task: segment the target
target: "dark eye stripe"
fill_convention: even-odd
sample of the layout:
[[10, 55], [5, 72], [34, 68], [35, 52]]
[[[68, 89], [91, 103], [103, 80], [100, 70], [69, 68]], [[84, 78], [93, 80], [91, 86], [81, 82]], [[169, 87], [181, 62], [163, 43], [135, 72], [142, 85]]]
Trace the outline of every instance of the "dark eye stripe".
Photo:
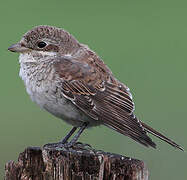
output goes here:
[[38, 43], [38, 47], [40, 48], [44, 48], [47, 44], [44, 42], [42, 41]]

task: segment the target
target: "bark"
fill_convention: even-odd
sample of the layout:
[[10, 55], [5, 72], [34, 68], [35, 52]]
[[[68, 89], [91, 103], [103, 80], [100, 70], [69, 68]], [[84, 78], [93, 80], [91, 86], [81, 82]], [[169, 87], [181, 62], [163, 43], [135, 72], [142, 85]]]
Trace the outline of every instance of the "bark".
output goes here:
[[6, 163], [5, 170], [5, 180], [148, 180], [148, 171], [146, 167], [144, 162], [136, 159], [132, 159], [121, 155], [105, 152], [98, 150], [93, 149], [89, 146], [84, 146], [80, 144], [76, 144], [73, 148], [68, 148], [42, 149], [39, 147], [30, 147], [26, 148], [24, 152], [20, 153], [18, 160], [18, 162], [11, 161]]

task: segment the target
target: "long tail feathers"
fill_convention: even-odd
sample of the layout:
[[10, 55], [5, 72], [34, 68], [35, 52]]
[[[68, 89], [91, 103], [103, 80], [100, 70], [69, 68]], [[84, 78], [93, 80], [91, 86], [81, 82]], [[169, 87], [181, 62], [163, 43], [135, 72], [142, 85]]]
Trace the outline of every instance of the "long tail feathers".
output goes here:
[[142, 125], [145, 130], [149, 133], [150, 133], [155, 136], [166, 142], [172, 146], [181, 150], [184, 151], [184, 150], [181, 146], [177, 144], [173, 141], [160, 133], [155, 130], [149, 126], [142, 122], [141, 123]]

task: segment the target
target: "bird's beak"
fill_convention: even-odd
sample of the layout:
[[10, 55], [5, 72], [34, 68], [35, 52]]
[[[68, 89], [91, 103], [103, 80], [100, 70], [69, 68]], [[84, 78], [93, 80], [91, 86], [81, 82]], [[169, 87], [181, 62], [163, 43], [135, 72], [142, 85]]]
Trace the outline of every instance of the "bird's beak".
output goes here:
[[23, 53], [30, 50], [28, 49], [30, 48], [27, 48], [23, 45], [21, 43], [17, 43], [12, 45], [7, 49], [12, 52]]

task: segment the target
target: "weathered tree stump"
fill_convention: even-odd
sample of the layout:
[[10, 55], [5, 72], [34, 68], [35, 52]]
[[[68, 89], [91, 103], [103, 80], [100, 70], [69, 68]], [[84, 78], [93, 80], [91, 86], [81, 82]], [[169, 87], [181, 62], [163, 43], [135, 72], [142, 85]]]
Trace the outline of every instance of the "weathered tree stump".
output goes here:
[[148, 180], [148, 171], [145, 165], [142, 161], [125, 157], [121, 155], [95, 150], [87, 146], [83, 146], [78, 144], [72, 148], [46, 149], [42, 149], [38, 147], [29, 147], [23, 152], [19, 154], [18, 162], [11, 161], [6, 164], [5, 169], [5, 180]]

